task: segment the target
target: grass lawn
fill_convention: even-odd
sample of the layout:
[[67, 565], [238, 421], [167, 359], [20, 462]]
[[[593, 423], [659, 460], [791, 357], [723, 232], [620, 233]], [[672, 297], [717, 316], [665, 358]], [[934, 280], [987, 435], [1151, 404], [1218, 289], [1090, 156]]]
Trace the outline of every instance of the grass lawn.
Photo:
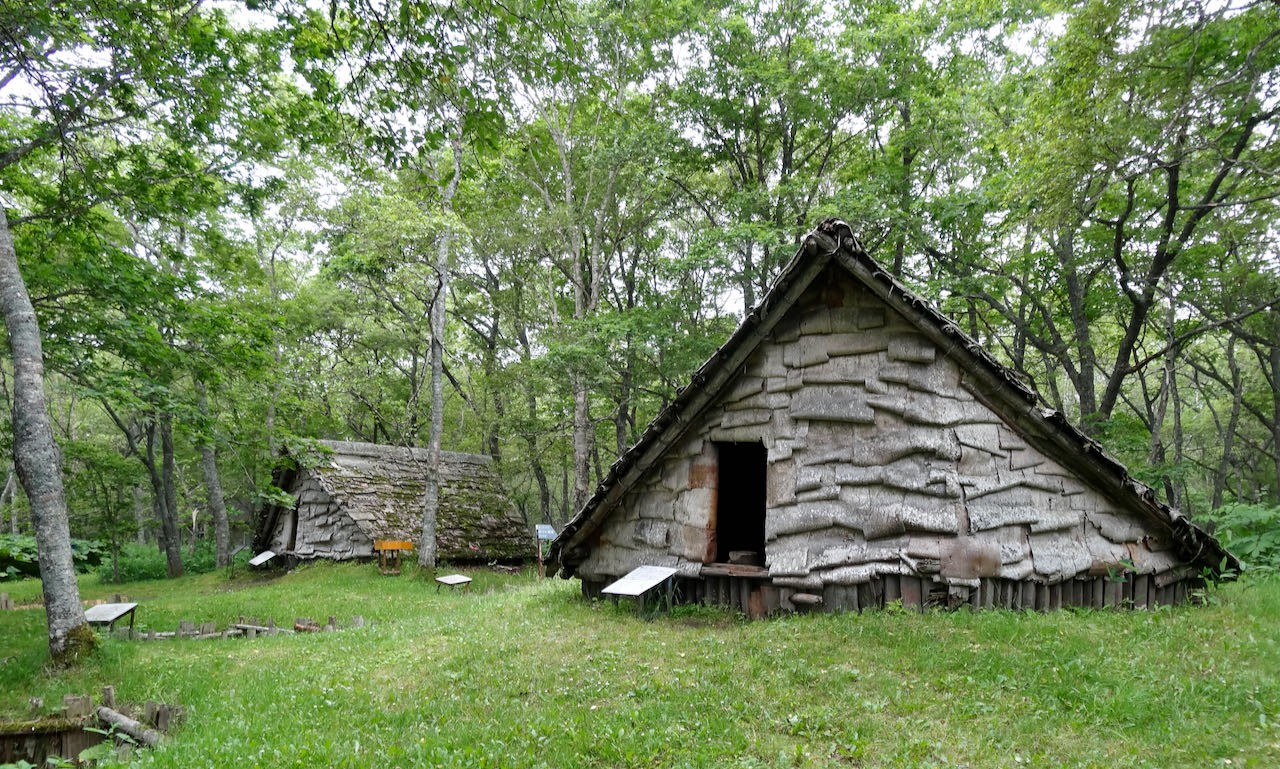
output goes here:
[[[582, 601], [577, 583], [475, 571], [470, 595], [435, 590], [427, 574], [380, 577], [374, 565], [321, 565], [270, 578], [219, 573], [118, 587], [82, 580], [83, 598], [104, 598], [121, 591], [139, 602], [138, 626], [172, 630], [181, 619], [227, 623], [243, 613], [291, 624], [294, 617], [363, 616], [377, 627], [274, 638], [140, 642], [110, 640], [76, 671], [45, 672], [44, 615], [40, 609], [0, 612], [0, 712], [18, 717], [34, 695], [54, 704], [66, 693], [95, 693], [113, 683], [122, 701], [156, 700], [187, 705], [189, 719], [160, 750], [136, 754], [133, 763], [152, 766], [625, 767], [1266, 767], [1280, 767], [1280, 581], [1231, 585], [1211, 594], [1211, 605], [1150, 612], [971, 613], [808, 615], [751, 623], [728, 613], [697, 608], [645, 622], [624, 607]], [[0, 585], [20, 603], [38, 594], [37, 581]]]

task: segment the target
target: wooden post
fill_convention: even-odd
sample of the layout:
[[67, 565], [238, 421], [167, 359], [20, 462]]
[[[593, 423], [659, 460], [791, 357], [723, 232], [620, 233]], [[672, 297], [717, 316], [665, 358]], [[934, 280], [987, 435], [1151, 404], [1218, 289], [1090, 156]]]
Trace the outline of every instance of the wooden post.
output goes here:
[[920, 579], [913, 575], [903, 576], [901, 583], [901, 596], [904, 607], [919, 611], [923, 610], [922, 592]]
[[73, 720], [86, 718], [90, 713], [92, 706], [90, 697], [67, 694], [63, 698], [63, 704], [66, 709], [66, 718]]
[[900, 576], [895, 574], [893, 575], [886, 575], [884, 578], [884, 599], [886, 606], [902, 599]]
[[115, 688], [111, 685], [107, 685], [102, 688], [102, 705], [110, 709], [115, 709]]
[[1034, 583], [1030, 581], [1023, 581], [1021, 588], [1021, 593], [1020, 606], [1022, 610], [1031, 611], [1035, 609], [1036, 599], [1036, 587]]
[[541, 537], [537, 537], [537, 541], [538, 553], [537, 552], [539, 577], [541, 578], [545, 578], [545, 567], [543, 561], [543, 556], [542, 541]]

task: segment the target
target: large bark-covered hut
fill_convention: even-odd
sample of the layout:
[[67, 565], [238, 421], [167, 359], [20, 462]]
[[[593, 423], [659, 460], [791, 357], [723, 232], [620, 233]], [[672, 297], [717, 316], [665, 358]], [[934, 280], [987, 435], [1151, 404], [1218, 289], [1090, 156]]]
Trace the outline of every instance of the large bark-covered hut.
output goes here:
[[682, 599], [730, 605], [755, 615], [810, 604], [830, 610], [862, 609], [900, 600], [905, 604], [1049, 609], [1064, 606], [1148, 606], [1183, 602], [1208, 573], [1239, 565], [1212, 536], [1167, 506], [1058, 412], [1044, 407], [1022, 377], [994, 359], [956, 325], [872, 261], [844, 223], [831, 219], [812, 232], [760, 304], [609, 471], [595, 493], [550, 546], [552, 568], [580, 578], [587, 596], [641, 564], [676, 568]]
[[[401, 540], [417, 542], [421, 535], [424, 487], [427, 476], [427, 450], [356, 442], [316, 441], [320, 451], [299, 452], [277, 470], [273, 482], [293, 498], [292, 505], [268, 505], [262, 512], [254, 548], [288, 554], [300, 559], [326, 558], [339, 560], [373, 556], [374, 540]], [[442, 451], [437, 538], [439, 559], [449, 561], [518, 561], [532, 558], [534, 539], [507, 496], [488, 456]]]

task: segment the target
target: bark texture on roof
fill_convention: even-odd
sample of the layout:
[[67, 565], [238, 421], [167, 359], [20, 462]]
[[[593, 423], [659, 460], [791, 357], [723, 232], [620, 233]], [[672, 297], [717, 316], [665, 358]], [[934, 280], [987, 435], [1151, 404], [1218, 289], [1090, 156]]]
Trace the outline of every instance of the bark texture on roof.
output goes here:
[[[548, 559], [568, 575], [591, 556], [594, 536], [631, 488], [657, 470], [683, 437], [717, 402], [733, 401], [744, 364], [762, 343], [767, 343], [779, 321], [827, 269], [841, 269], [903, 319], [919, 343], [919, 354], [944, 356], [958, 367], [971, 394], [1000, 417], [1007, 429], [1123, 510], [1155, 525], [1167, 538], [1186, 567], [1216, 572], [1222, 565], [1238, 570], [1238, 561], [1211, 536], [1178, 511], [1158, 501], [1153, 490], [1131, 477], [1125, 468], [1059, 412], [1041, 406], [1037, 393], [1020, 374], [1005, 366], [923, 298], [917, 296], [871, 259], [843, 221], [828, 220], [807, 236], [801, 248], [757, 306], [723, 346], [692, 375], [691, 383], [648, 426], [637, 443], [613, 464], [593, 495], [550, 545]], [[831, 398], [819, 399], [808, 405], [801, 393], [788, 398], [790, 417], [856, 423], [875, 414], [829, 414]], [[889, 357], [911, 362], [913, 349], [891, 349]], [[788, 364], [800, 370], [814, 362], [799, 360]], [[747, 419], [751, 414], [741, 413], [734, 418]]]
[[[324, 516], [330, 526], [353, 527], [359, 534], [342, 538], [344, 542], [370, 543], [382, 539], [415, 541], [421, 537], [424, 487], [427, 475], [427, 449], [338, 441], [316, 441], [328, 451], [295, 459], [302, 465], [282, 480], [285, 490], [299, 497], [299, 517]], [[442, 451], [437, 537], [439, 559], [452, 561], [515, 560], [532, 557], [532, 537], [506, 494], [488, 456]], [[328, 552], [321, 547], [302, 554], [328, 558]], [[359, 547], [347, 557], [368, 555]], [[277, 522], [270, 521], [267, 530], [277, 529]], [[307, 485], [319, 487], [319, 492], [304, 489]]]

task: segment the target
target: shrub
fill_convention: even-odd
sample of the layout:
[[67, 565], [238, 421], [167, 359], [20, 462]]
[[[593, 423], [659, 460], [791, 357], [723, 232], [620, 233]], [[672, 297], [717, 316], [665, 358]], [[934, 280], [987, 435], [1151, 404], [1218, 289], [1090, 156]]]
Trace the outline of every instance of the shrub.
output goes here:
[[1260, 504], [1231, 504], [1218, 509], [1211, 515], [1217, 526], [1216, 533], [1228, 549], [1242, 560], [1248, 570], [1257, 572], [1274, 573], [1280, 572], [1280, 506], [1268, 506]]
[[[165, 555], [154, 544], [142, 545], [135, 543], [128, 543], [121, 546], [118, 566], [120, 583], [147, 580], [164, 579], [167, 575], [167, 563]], [[216, 570], [215, 544], [207, 539], [197, 543], [194, 554], [184, 547], [182, 557], [184, 573], [193, 574], [207, 573]], [[111, 561], [108, 556], [96, 570], [101, 583], [115, 582]]]
[[[0, 579], [21, 576], [39, 577], [39, 571], [37, 546], [35, 537], [31, 535], [0, 534]], [[103, 544], [92, 540], [82, 540], [72, 539], [71, 543], [74, 567], [78, 572], [86, 572], [100, 563], [107, 551]]]

